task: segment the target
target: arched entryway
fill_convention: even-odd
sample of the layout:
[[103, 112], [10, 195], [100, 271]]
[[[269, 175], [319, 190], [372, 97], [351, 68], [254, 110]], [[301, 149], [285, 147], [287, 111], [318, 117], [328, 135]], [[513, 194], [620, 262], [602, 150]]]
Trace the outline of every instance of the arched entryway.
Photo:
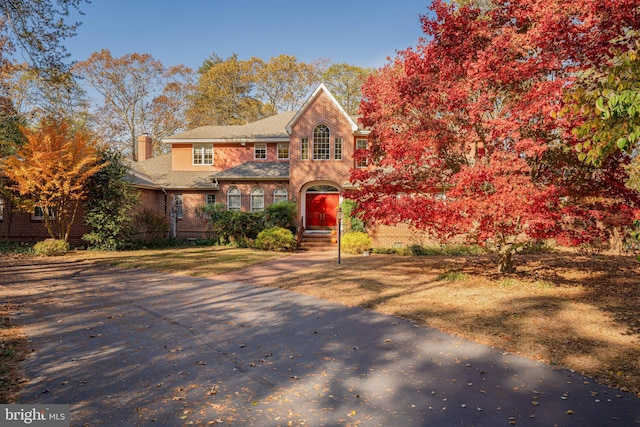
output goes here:
[[311, 230], [325, 230], [333, 228], [337, 226], [337, 221], [338, 209], [340, 201], [340, 191], [337, 187], [332, 185], [323, 184], [321, 185], [311, 185], [303, 191], [305, 204], [304, 210], [305, 228]]

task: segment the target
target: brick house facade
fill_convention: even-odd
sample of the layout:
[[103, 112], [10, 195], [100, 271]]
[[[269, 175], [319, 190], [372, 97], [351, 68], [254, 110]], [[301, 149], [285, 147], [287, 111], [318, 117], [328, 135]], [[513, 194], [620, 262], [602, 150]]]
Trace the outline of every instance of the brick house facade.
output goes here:
[[[348, 184], [351, 168], [355, 166], [353, 158], [357, 140], [365, 147], [368, 132], [359, 128], [355, 120], [347, 114], [324, 85], [320, 85], [298, 111], [286, 112], [245, 125], [225, 126], [202, 126], [162, 140], [172, 148], [169, 154], [148, 158], [142, 156], [133, 166], [136, 185], [148, 191], [164, 194], [159, 211], [169, 215], [172, 207], [178, 210], [175, 232], [177, 238], [192, 238], [207, 237], [206, 221], [198, 214], [198, 208], [207, 203], [222, 202], [227, 204], [227, 208], [245, 211], [259, 211], [275, 201], [291, 200], [297, 203], [300, 228], [326, 230], [337, 226], [337, 210], [343, 190]], [[139, 141], [139, 153], [149, 153], [150, 138], [142, 136]]]
[[[337, 226], [337, 208], [342, 200], [344, 190], [349, 187], [350, 170], [355, 167], [354, 154], [358, 148], [366, 148], [369, 131], [359, 127], [355, 118], [349, 116], [326, 87], [321, 84], [298, 111], [286, 112], [245, 125], [223, 126], [202, 126], [162, 140], [171, 147], [170, 153], [153, 157], [151, 146], [151, 139], [144, 135], [139, 138], [139, 158], [131, 167], [133, 183], [141, 190], [141, 200], [144, 207], [165, 216], [172, 223], [171, 234], [178, 239], [207, 238], [210, 234], [206, 221], [199, 213], [199, 208], [208, 203], [224, 202], [229, 210], [260, 211], [275, 201], [290, 200], [297, 203], [299, 227], [304, 230], [331, 230]], [[420, 238], [406, 228], [377, 226], [369, 229], [376, 246], [391, 247], [419, 242]], [[39, 224], [28, 221], [32, 237], [45, 238], [47, 233], [34, 232]], [[73, 238], [80, 236], [87, 230], [74, 229]], [[6, 222], [0, 223], [1, 232]]]
[[[19, 211], [12, 203], [0, 194], [0, 240], [4, 240], [33, 243], [44, 240], [50, 237], [44, 223], [43, 213], [41, 209], [37, 209], [32, 213], [26, 213]], [[82, 224], [82, 208], [80, 207], [75, 220], [70, 231], [70, 242], [76, 244], [81, 244], [83, 235], [90, 230]]]

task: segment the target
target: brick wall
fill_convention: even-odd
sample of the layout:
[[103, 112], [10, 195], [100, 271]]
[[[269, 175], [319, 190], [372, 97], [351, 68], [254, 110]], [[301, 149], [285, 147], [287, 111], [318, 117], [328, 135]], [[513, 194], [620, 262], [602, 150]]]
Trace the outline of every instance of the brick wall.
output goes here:
[[438, 245], [437, 240], [431, 238], [427, 232], [412, 229], [406, 224], [398, 224], [393, 226], [381, 225], [367, 225], [367, 231], [372, 239], [373, 247], [380, 248], [390, 248], [411, 246], [415, 244], [423, 246], [428, 245]]
[[[331, 96], [323, 91], [319, 91], [309, 102], [306, 109], [291, 126], [290, 153], [290, 185], [294, 196], [298, 202], [298, 222], [305, 217], [304, 191], [311, 185], [330, 185], [335, 187], [342, 193], [344, 185], [349, 182], [351, 168], [354, 166], [353, 157], [355, 149], [355, 138], [353, 134], [352, 124], [334, 102]], [[314, 160], [313, 155], [314, 147], [313, 132], [317, 125], [326, 125], [329, 129], [329, 160]], [[303, 138], [307, 138], [309, 142], [309, 159], [301, 159], [301, 142]], [[335, 138], [342, 138], [342, 159], [335, 160]]]
[[[334, 182], [341, 191], [343, 183], [349, 182], [350, 169], [353, 165], [353, 157], [355, 142], [353, 131], [349, 122], [324, 91], [320, 91], [310, 103], [308, 107], [291, 128], [290, 157], [290, 185], [297, 198], [301, 197], [300, 193], [305, 184], [316, 181]], [[313, 160], [313, 129], [320, 124], [328, 126], [330, 133], [330, 160]], [[334, 141], [337, 136], [343, 139], [342, 160], [334, 160]], [[301, 138], [309, 138], [310, 160], [301, 160]]]
[[[289, 200], [291, 200], [291, 191], [286, 180], [280, 181], [257, 182], [249, 181], [233, 181], [226, 183], [221, 183], [218, 191], [167, 191], [168, 202], [170, 205], [172, 195], [178, 194], [182, 194], [183, 200], [183, 216], [177, 220], [177, 238], [181, 239], [194, 238], [208, 238], [212, 237], [212, 233], [205, 218], [199, 212], [199, 208], [205, 205], [207, 198], [207, 194], [211, 194], [215, 195], [216, 202], [227, 203], [227, 192], [230, 187], [237, 187], [241, 193], [241, 210], [249, 213], [251, 205], [250, 195], [253, 188], [258, 187], [264, 191], [264, 204], [265, 208], [273, 203], [275, 189], [281, 187], [286, 188], [289, 193]], [[169, 214], [167, 209], [167, 218], [169, 218]]]
[[[2, 220], [0, 220], [0, 239], [12, 241], [31, 242], [41, 241], [50, 238], [43, 220], [34, 220], [31, 214], [17, 211], [10, 201], [3, 199], [2, 208]], [[69, 242], [73, 245], [83, 245], [82, 236], [88, 232], [89, 228], [85, 227], [82, 222], [83, 212], [82, 207], [80, 207], [70, 233]]]
[[205, 171], [209, 170], [212, 172], [228, 169], [249, 162], [258, 161], [272, 162], [276, 161], [287, 162], [286, 159], [279, 160], [277, 157], [277, 143], [267, 143], [267, 159], [255, 159], [254, 152], [255, 144], [250, 142], [242, 145], [237, 141], [232, 143], [218, 143], [214, 144], [214, 160], [213, 165], [192, 165], [192, 144], [172, 144], [172, 169], [175, 171]]

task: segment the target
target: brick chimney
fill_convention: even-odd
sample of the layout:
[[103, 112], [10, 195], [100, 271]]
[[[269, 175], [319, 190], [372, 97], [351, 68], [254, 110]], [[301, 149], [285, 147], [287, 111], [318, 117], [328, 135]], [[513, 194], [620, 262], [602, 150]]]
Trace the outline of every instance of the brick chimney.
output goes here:
[[153, 152], [152, 139], [149, 135], [145, 133], [138, 137], [138, 162], [141, 162], [153, 157]]

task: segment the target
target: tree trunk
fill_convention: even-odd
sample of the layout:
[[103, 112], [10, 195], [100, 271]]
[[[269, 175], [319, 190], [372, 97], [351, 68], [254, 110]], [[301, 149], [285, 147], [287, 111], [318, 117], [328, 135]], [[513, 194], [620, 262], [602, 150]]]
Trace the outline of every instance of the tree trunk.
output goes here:
[[501, 274], [511, 273], [515, 271], [513, 266], [512, 258], [513, 254], [510, 248], [506, 250], [502, 250], [498, 252], [498, 273]]

